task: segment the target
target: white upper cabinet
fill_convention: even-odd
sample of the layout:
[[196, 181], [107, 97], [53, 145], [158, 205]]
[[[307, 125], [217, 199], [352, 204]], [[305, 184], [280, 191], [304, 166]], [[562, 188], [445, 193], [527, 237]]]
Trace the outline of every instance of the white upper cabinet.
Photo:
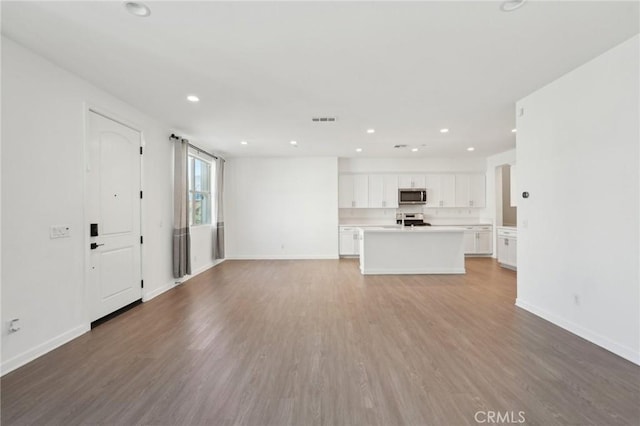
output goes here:
[[486, 203], [485, 199], [486, 195], [485, 182], [485, 174], [459, 174], [455, 176], [455, 207], [466, 207], [481, 208], [485, 207]]
[[350, 208], [355, 207], [355, 205], [353, 175], [339, 175], [339, 187], [338, 189], [339, 193], [339, 208]]
[[368, 175], [339, 175], [339, 208], [363, 208], [368, 207]]
[[403, 174], [398, 176], [398, 188], [425, 188], [425, 175], [419, 175]]
[[426, 207], [454, 207], [455, 203], [455, 175], [445, 174], [430, 174], [425, 176], [425, 185], [427, 192], [427, 198]]
[[368, 206], [371, 208], [398, 208], [398, 177], [395, 175], [369, 175], [368, 180], [368, 189], [369, 193], [368, 198]]
[[354, 175], [354, 192], [355, 208], [363, 208], [368, 207], [368, 175]]
[[426, 207], [435, 208], [444, 208], [463, 207], [482, 208], [486, 207], [485, 194], [485, 174], [428, 174], [424, 175], [410, 174], [344, 174], [339, 176], [339, 208], [398, 208], [398, 188], [426, 188], [427, 194]]

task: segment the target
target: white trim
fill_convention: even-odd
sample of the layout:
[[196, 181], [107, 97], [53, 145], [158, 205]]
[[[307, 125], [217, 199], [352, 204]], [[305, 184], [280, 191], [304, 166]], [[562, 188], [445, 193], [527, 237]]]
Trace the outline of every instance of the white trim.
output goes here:
[[226, 259], [217, 259], [219, 260], [214, 260], [206, 264], [194, 271], [192, 271], [192, 274], [187, 276], [188, 277], [187, 279], [193, 278], [194, 277], [221, 263]]
[[635, 364], [640, 365], [640, 352], [615, 342], [604, 336], [566, 319], [556, 315], [520, 299], [516, 299], [515, 305], [535, 315], [580, 337], [605, 349]]
[[142, 300], [143, 302], [147, 302], [160, 295], [168, 291], [190, 279], [225, 261], [225, 259], [219, 259], [211, 262], [207, 264], [195, 271], [190, 275], [188, 275], [178, 280], [168, 283], [161, 287], [144, 294]]
[[120, 115], [111, 111], [107, 109], [90, 104], [85, 102], [86, 109], [90, 112], [92, 112], [105, 118], [116, 122], [137, 132], [142, 133], [141, 127], [127, 120], [113, 117], [120, 117]]
[[500, 267], [514, 271], [517, 271], [517, 266], [512, 265], [504, 263], [497, 262]]
[[335, 259], [339, 259], [339, 255], [238, 255], [236, 256], [226, 256], [226, 260], [320, 260]]
[[462, 268], [430, 268], [408, 269], [369, 269], [363, 270], [361, 267], [360, 269], [363, 275], [394, 275], [417, 274], [466, 274], [466, 271], [464, 267]]
[[170, 282], [154, 290], [147, 292], [143, 294], [142, 301], [143, 303], [147, 302], [160, 295], [170, 290], [176, 286], [180, 284], [175, 282]]
[[16, 356], [4, 362], [0, 365], [1, 375], [3, 376], [8, 373], [53, 350], [91, 330], [89, 323], [76, 327]]
[[[55, 337], [0, 364], [0, 377], [40, 357], [91, 330], [89, 323], [76, 327]], [[173, 288], [180, 283], [167, 283], [167, 284], [143, 295], [143, 302], [146, 302]], [[214, 261], [207, 265], [201, 268], [189, 277], [189, 279], [223, 262], [224, 259]]]

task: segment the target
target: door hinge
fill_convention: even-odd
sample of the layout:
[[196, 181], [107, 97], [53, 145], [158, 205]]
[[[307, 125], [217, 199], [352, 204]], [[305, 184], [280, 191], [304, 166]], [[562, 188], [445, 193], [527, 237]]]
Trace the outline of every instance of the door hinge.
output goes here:
[[143, 244], [143, 236], [140, 236], [140, 243]]
[[144, 288], [144, 280], [141, 280], [141, 288]]
[[143, 148], [144, 147], [140, 146], [140, 155], [143, 155]]
[[143, 191], [140, 191], [140, 199], [143, 199]]

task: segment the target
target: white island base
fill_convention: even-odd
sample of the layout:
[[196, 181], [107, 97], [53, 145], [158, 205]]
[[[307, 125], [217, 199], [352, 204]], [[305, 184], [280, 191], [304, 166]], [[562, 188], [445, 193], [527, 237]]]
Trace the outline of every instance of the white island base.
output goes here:
[[365, 275], [386, 274], [465, 274], [464, 237], [464, 229], [450, 227], [407, 227], [403, 228], [360, 228], [360, 272]]

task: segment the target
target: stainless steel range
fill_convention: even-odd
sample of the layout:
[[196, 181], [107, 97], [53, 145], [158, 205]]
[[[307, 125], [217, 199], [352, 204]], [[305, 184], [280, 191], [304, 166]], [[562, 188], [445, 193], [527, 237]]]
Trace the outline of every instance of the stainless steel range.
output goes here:
[[405, 226], [430, 226], [429, 223], [424, 222], [424, 213], [396, 213], [396, 223], [401, 224]]

